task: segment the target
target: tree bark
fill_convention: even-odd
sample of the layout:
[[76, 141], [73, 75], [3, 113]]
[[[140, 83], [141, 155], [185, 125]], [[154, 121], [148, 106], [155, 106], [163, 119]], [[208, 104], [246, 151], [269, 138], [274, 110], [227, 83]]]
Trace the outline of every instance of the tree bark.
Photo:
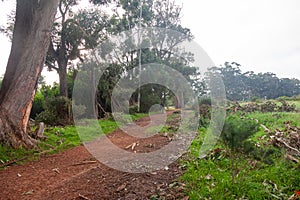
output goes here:
[[67, 97], [68, 97], [68, 93], [67, 80], [67, 64], [68, 60], [65, 58], [59, 58], [58, 61], [58, 72], [59, 76], [60, 92], [60, 96]]
[[12, 46], [7, 66], [0, 93], [0, 142], [16, 148], [22, 146], [28, 148], [35, 146], [34, 145], [33, 141], [26, 132], [30, 113], [35, 92], [40, 74], [45, 60], [45, 56], [48, 49], [50, 38], [50, 30], [53, 23], [57, 7], [58, 0], [17, 0], [16, 19], [14, 28]]

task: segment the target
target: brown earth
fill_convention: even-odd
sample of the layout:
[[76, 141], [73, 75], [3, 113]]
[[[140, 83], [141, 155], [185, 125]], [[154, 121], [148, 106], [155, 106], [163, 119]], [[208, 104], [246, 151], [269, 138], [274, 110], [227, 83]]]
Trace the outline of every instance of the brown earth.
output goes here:
[[[127, 199], [131, 200], [138, 199], [149, 199], [155, 196], [155, 199], [189, 199], [183, 194], [184, 184], [175, 181], [182, 173], [178, 163], [174, 163], [162, 170], [149, 173], [129, 173], [123, 172], [110, 168], [99, 162], [89, 153], [83, 145], [82, 145], [57, 154], [44, 156], [37, 161], [31, 161], [21, 165], [12, 166], [0, 171], [0, 199], [6, 200], [11, 199], [17, 200], [22, 199], [59, 199], [66, 200], [73, 199], [80, 200], [97, 199], [101, 200], [110, 199]], [[143, 139], [138, 139], [127, 134], [118, 129], [109, 135], [110, 140], [116, 145], [126, 150], [138, 153], [154, 151], [169, 143], [170, 138], [162, 135], [157, 135]], [[146, 126], [149, 122], [149, 117], [145, 117], [135, 122], [141, 126]], [[139, 144], [132, 149], [133, 143]]]

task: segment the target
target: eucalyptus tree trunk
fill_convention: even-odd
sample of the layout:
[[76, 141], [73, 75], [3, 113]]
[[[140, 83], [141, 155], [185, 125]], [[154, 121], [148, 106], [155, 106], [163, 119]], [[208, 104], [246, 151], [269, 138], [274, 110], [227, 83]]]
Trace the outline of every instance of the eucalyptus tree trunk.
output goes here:
[[65, 58], [61, 56], [59, 56], [58, 61], [58, 72], [59, 76], [60, 92], [60, 96], [67, 97], [68, 97], [68, 93], [67, 80], [67, 65], [68, 61], [67, 58]]
[[58, 2], [58, 0], [17, 0], [16, 17], [13, 35], [12, 46], [0, 93], [0, 142], [16, 148], [22, 145], [23, 147], [28, 148], [35, 146], [34, 140], [27, 134], [27, 126], [34, 96], [37, 86], [38, 81], [44, 62], [50, 39], [50, 32], [52, 24], [53, 24]]

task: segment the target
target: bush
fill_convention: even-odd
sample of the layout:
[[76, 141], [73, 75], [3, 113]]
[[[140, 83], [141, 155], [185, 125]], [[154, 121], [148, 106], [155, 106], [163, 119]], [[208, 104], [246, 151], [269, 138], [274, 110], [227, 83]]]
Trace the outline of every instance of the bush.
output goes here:
[[134, 115], [132, 114], [138, 113], [138, 105], [132, 105], [134, 106], [130, 106], [129, 109], [129, 114]]
[[160, 104], [161, 102], [160, 98], [158, 96], [150, 94], [149, 95], [143, 94], [141, 97], [140, 112], [143, 113], [148, 113], [151, 107], [152, 106], [156, 104]]
[[254, 95], [251, 99], [251, 102], [256, 102], [257, 103], [261, 101], [261, 99], [259, 97], [255, 96]]
[[202, 127], [208, 127], [209, 123], [210, 123], [211, 115], [211, 106], [206, 104], [203, 104], [199, 106], [199, 116], [200, 114], [199, 121], [199, 126]]
[[240, 150], [244, 147], [250, 148], [249, 147], [248, 143], [246, 143], [247, 139], [251, 136], [258, 131], [259, 126], [257, 122], [251, 119], [245, 118], [241, 118], [240, 116], [236, 115], [232, 115], [228, 117], [227, 117], [225, 121], [223, 130], [221, 136], [222, 139], [225, 145], [230, 148], [231, 170], [232, 174], [231, 175], [232, 179], [232, 183], [234, 183], [236, 174], [237, 176], [238, 168], [235, 162], [235, 160], [238, 155], [239, 150]]
[[30, 118], [34, 119], [39, 114], [45, 110], [44, 107], [44, 97], [42, 93], [38, 91], [37, 91], [36, 95], [35, 95], [31, 111], [30, 116]]
[[38, 122], [43, 122], [50, 125], [66, 125], [71, 123], [71, 102], [68, 98], [64, 97], [55, 97], [55, 98], [48, 100], [46, 100], [45, 105], [45, 111], [44, 111], [37, 115], [36, 120]]
[[54, 113], [47, 110], [46, 110], [42, 112], [37, 115], [35, 119], [36, 123], [43, 122], [46, 124], [51, 125], [58, 125], [54, 123], [56, 122], [56, 117]]
[[72, 108], [73, 112], [73, 118], [78, 118], [83, 116], [86, 112], [86, 106], [84, 105], [79, 105], [73, 104]]
[[258, 131], [259, 126], [257, 122], [251, 119], [243, 118], [237, 115], [232, 115], [228, 117], [227, 117], [225, 121], [223, 130], [221, 136], [221, 137], [224, 142], [230, 149], [234, 151], [243, 146], [243, 142], [249, 138], [251, 136]]
[[199, 101], [199, 106], [204, 105], [211, 105], [212, 104], [211, 99], [212, 98], [206, 97], [205, 98], [201, 98]]

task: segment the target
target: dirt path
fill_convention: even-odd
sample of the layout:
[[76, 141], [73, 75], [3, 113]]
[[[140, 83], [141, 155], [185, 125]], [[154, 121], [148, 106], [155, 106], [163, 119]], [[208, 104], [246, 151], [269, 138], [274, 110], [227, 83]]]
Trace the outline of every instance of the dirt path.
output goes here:
[[[150, 173], [134, 174], [122, 172], [109, 168], [95, 160], [91, 154], [82, 145], [54, 155], [50, 155], [42, 157], [37, 161], [28, 162], [23, 165], [12, 166], [4, 170], [0, 171], [0, 199], [46, 199], [61, 199], [65, 200], [74, 199], [92, 200], [97, 199], [101, 200], [108, 199], [148, 199], [155, 194], [166, 199], [180, 199], [184, 197], [183, 192], [183, 185], [177, 184], [172, 184], [182, 173], [177, 163], [170, 164], [166, 169]], [[169, 138], [158, 135], [144, 139], [137, 139], [126, 134], [120, 130], [117, 130], [108, 136], [112, 142], [118, 146], [128, 151], [147, 152], [153, 151], [160, 148], [169, 142]], [[136, 122], [138, 125], [143, 126], [149, 124], [149, 117], [144, 117]], [[134, 143], [140, 144], [133, 149], [127, 147]]]

